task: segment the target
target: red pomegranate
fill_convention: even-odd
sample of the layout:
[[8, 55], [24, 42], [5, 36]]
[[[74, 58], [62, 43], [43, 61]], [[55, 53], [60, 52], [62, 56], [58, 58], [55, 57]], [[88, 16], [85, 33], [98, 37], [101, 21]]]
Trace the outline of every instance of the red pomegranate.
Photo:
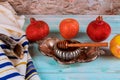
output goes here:
[[26, 29], [26, 35], [28, 40], [33, 42], [36, 41], [37, 41], [45, 37], [49, 34], [49, 27], [47, 23], [43, 21], [39, 20], [38, 21], [33, 18], [31, 18], [30, 21], [30, 23]]
[[92, 40], [96, 42], [99, 42], [104, 40], [108, 38], [111, 32], [111, 28], [109, 24], [107, 22], [103, 21], [103, 20], [102, 16], [99, 16], [96, 18], [97, 19], [91, 22], [90, 23], [87, 28], [87, 31], [86, 31], [88, 35], [91, 39]]

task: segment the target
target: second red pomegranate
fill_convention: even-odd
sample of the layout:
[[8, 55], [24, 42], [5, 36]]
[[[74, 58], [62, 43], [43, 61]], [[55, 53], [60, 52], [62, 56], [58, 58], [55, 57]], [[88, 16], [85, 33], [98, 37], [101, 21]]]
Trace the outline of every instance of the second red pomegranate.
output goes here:
[[108, 38], [111, 32], [111, 28], [109, 24], [107, 22], [103, 21], [103, 20], [102, 16], [99, 16], [95, 19], [97, 20], [92, 21], [88, 26], [86, 31], [91, 40], [96, 41], [94, 42], [99, 42], [104, 40]]

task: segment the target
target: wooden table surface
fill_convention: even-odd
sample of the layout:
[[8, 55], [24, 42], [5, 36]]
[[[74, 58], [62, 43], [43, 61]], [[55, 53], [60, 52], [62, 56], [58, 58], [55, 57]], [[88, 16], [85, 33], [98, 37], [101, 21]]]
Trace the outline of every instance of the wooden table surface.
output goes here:
[[[35, 43], [31, 45], [31, 47], [30, 52], [33, 59], [33, 62], [38, 72], [41, 79], [44, 80], [120, 80], [120, 59], [115, 58], [110, 52], [109, 50], [109, 46], [108, 48], [105, 48], [106, 54], [104, 55], [102, 55], [95, 60], [91, 62], [85, 63], [77, 63], [68, 65], [64, 65], [60, 64], [53, 59], [53, 58], [42, 55], [38, 49], [38, 45]], [[59, 32], [59, 24], [62, 19], [68, 18], [72, 18], [77, 19], [80, 25], [80, 31], [78, 35], [74, 39], [79, 41], [82, 42], [89, 42], [91, 41], [86, 34], [86, 29], [88, 24], [93, 20], [95, 20], [95, 18], [99, 15], [26, 15], [26, 21], [23, 30], [25, 30], [27, 25], [29, 24], [29, 18], [32, 17], [33, 17], [39, 20], [43, 20], [47, 22], [50, 27], [50, 34], [47, 36], [54, 36], [63, 39], [60, 35]], [[104, 20], [109, 23], [112, 29], [112, 31], [110, 37], [106, 40], [104, 40], [109, 42], [116, 34], [120, 34], [120, 16], [118, 15], [103, 15]]]

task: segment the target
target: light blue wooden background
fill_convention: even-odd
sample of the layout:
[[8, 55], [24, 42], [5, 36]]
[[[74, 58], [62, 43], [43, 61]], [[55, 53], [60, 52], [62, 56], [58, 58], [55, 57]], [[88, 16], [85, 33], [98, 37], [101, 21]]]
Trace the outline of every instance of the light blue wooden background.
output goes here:
[[[106, 54], [101, 56], [94, 61], [86, 63], [77, 63], [68, 65], [64, 65], [60, 64], [53, 59], [53, 58], [42, 55], [38, 49], [38, 45], [35, 43], [31, 45], [31, 47], [30, 52], [33, 59], [34, 64], [38, 72], [41, 79], [44, 80], [120, 80], [120, 59], [115, 58], [110, 52], [109, 50], [109, 46], [108, 48], [105, 48]], [[99, 15], [26, 15], [26, 21], [23, 30], [25, 30], [27, 25], [29, 24], [29, 18], [32, 17], [33, 17], [39, 20], [43, 20], [47, 22], [49, 24], [50, 30], [50, 34], [47, 36], [55, 36], [60, 38], [63, 39], [60, 35], [59, 32], [59, 24], [62, 19], [68, 18], [72, 18], [77, 19], [80, 25], [80, 30], [79, 34], [73, 39], [83, 42], [89, 42], [91, 41], [86, 34], [86, 28], [88, 24], [98, 16]], [[110, 37], [106, 40], [104, 40], [109, 42], [115, 35], [120, 33], [120, 17], [118, 14], [117, 16], [113, 15], [103, 15], [104, 20], [110, 24], [112, 29], [112, 31]]]

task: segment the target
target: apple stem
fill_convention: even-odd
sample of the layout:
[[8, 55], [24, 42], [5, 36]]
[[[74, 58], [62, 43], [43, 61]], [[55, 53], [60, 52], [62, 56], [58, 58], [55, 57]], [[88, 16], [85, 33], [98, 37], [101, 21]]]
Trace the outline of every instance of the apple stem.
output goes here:
[[103, 21], [103, 20], [102, 16], [98, 16], [96, 19], [96, 21]]
[[30, 22], [33, 23], [36, 21], [35, 18], [30, 18]]

